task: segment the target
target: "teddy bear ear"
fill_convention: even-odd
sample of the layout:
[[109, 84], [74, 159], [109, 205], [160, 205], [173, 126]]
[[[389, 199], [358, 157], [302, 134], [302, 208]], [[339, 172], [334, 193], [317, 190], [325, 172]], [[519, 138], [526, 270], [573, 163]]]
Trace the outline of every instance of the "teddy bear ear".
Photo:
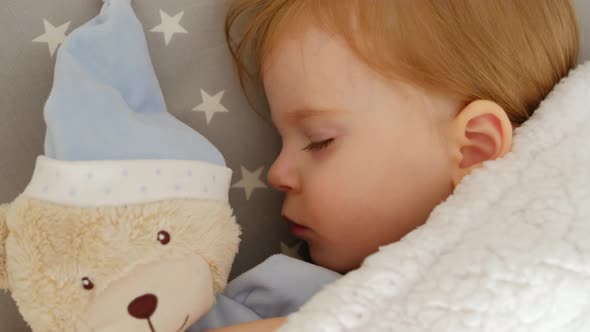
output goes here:
[[8, 235], [8, 230], [6, 222], [6, 213], [8, 209], [8, 204], [2, 204], [0, 207], [0, 289], [8, 289], [8, 282], [6, 266], [6, 251], [5, 249], [6, 239]]

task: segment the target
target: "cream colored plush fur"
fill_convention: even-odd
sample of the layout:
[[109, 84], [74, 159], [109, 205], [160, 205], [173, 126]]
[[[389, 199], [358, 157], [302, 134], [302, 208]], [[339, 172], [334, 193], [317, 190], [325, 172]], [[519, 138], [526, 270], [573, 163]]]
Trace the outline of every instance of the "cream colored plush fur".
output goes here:
[[[124, 277], [135, 267], [161, 261], [199, 255], [209, 264], [213, 279], [213, 288], [217, 293], [224, 288], [233, 261], [238, 248], [240, 230], [227, 203], [207, 200], [173, 200], [118, 207], [80, 208], [67, 207], [32, 199], [22, 195], [11, 204], [0, 207], [0, 286], [10, 290], [23, 316], [35, 332], [52, 331], [71, 331], [89, 303], [111, 284]], [[170, 234], [170, 243], [162, 245], [156, 237], [162, 229]], [[81, 282], [87, 276], [94, 284], [93, 290], [86, 290]]]
[[[7, 281], [6, 264], [6, 260], [5, 247], [4, 245], [0, 245], [0, 289], [4, 289], [8, 287]], [[1, 244], [5, 243], [8, 232], [5, 220], [5, 215], [8, 205], [4, 204], [0, 206], [0, 244]]]

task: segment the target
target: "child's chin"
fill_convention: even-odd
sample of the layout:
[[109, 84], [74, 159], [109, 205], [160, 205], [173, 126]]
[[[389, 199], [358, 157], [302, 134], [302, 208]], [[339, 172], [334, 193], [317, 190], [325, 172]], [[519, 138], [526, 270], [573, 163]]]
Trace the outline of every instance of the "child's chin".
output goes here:
[[318, 246], [314, 246], [312, 243], [308, 243], [309, 245], [310, 256], [313, 263], [320, 266], [333, 271], [344, 274], [359, 267], [360, 264], [345, 258], [346, 256], [341, 253], [332, 252], [327, 248], [322, 248]]

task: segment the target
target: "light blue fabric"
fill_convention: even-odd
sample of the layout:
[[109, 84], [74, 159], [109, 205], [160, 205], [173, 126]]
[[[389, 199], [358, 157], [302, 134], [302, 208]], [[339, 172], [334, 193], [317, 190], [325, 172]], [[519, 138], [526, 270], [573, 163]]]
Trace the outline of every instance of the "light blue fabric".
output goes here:
[[210, 312], [186, 331], [197, 332], [260, 319], [286, 316], [296, 311], [316, 293], [326, 285], [340, 278], [340, 274], [321, 267], [282, 255], [274, 255], [269, 258], [259, 265], [230, 282], [224, 291], [217, 296], [217, 302]]
[[225, 162], [220, 152], [204, 137], [168, 113], [160, 87], [152, 65], [143, 29], [131, 7], [131, 0], [103, 0], [104, 5], [100, 15], [71, 33], [61, 47], [58, 54], [53, 87], [45, 107], [44, 113], [47, 129], [45, 144], [45, 155], [51, 158], [62, 160], [110, 160], [155, 159], [199, 160], [225, 166]]

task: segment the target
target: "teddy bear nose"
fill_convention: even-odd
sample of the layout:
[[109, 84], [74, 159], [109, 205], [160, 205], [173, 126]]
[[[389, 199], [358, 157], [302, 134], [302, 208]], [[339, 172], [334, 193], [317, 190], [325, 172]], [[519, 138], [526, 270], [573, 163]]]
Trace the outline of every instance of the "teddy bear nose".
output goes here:
[[152, 294], [145, 294], [138, 297], [131, 302], [128, 306], [128, 311], [130, 315], [138, 319], [148, 319], [152, 316], [155, 311], [157, 307], [158, 300], [156, 296]]

